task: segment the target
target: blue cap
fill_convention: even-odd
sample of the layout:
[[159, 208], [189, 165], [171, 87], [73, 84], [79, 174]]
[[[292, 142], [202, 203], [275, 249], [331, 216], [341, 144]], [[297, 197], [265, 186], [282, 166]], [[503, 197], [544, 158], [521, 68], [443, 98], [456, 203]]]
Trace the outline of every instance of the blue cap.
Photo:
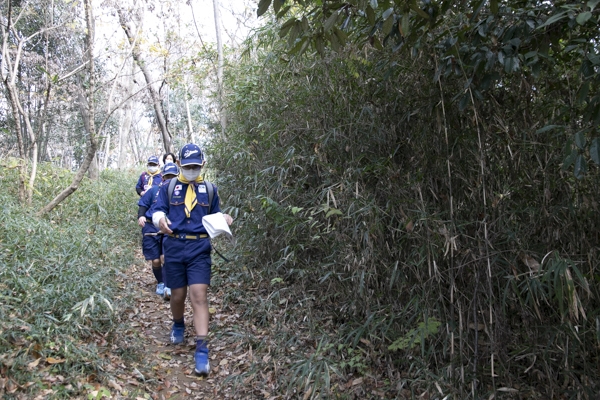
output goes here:
[[153, 155], [148, 158], [148, 164], [159, 164], [159, 158], [157, 156]]
[[179, 158], [181, 166], [195, 164], [201, 165], [204, 161], [204, 157], [202, 151], [198, 145], [191, 143], [186, 145], [181, 149]]
[[162, 175], [178, 175], [179, 173], [179, 169], [177, 165], [173, 163], [166, 163], [163, 167]]

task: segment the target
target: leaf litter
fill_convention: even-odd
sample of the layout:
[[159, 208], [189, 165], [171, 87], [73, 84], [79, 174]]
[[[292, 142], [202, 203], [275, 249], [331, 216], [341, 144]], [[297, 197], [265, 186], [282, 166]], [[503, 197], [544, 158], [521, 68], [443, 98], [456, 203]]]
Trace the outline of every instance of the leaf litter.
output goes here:
[[[195, 347], [191, 305], [188, 297], [185, 310], [186, 330], [184, 344], [178, 346], [169, 344], [169, 332], [172, 324], [169, 303], [155, 294], [155, 281], [148, 262], [136, 262], [123, 277], [123, 286], [134, 294], [135, 305], [121, 313], [124, 330], [117, 347], [132, 350], [131, 354], [121, 351], [119, 356], [112, 354], [115, 376], [108, 384], [113, 398], [130, 398], [135, 395], [156, 400], [177, 399], [290, 399], [290, 393], [284, 394], [282, 375], [288, 378], [294, 375], [291, 370], [294, 365], [292, 361], [304, 358], [315, 352], [314, 342], [307, 327], [299, 320], [286, 320], [287, 311], [285, 307], [272, 312], [273, 321], [287, 321], [273, 326], [257, 324], [256, 317], [249, 315], [245, 301], [252, 301], [253, 296], [259, 302], [261, 289], [257, 287], [243, 288], [240, 283], [223, 280], [220, 285], [214, 285], [209, 289], [210, 337], [209, 341], [211, 372], [207, 378], [195, 376], [193, 370], [193, 355]], [[333, 376], [331, 380], [338, 393], [345, 392], [351, 398], [381, 398], [368, 388], [367, 378], [350, 374], [342, 380]], [[303, 398], [317, 398], [324, 394], [310, 388], [304, 390], [304, 380], [292, 397]], [[282, 334], [295, 336], [296, 346], [282, 346], [280, 336]], [[223, 301], [243, 292], [244, 301]], [[298, 344], [305, 344], [304, 349]]]

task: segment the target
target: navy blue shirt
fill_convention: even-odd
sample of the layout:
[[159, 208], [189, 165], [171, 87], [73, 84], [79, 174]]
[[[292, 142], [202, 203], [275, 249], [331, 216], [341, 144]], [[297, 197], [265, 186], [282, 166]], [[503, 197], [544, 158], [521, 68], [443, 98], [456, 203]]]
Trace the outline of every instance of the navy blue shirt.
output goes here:
[[138, 218], [143, 215], [150, 220], [152, 217], [152, 211], [153, 213], [152, 207], [155, 203], [158, 195], [159, 189], [164, 185], [160, 184], [157, 186], [154, 185], [143, 194], [138, 202], [139, 209], [138, 214]]
[[[140, 196], [143, 191], [145, 191], [149, 189], [149, 187], [148, 183], [151, 176], [147, 171], [144, 171], [140, 176], [136, 185], [136, 191]], [[162, 181], [162, 175], [163, 174], [159, 173], [155, 175], [154, 174], [153, 179], [152, 186], [159, 186]]]
[[[196, 191], [197, 204], [193, 209], [189, 218], [185, 215], [185, 208], [184, 201], [188, 185], [177, 180], [170, 201], [167, 194], [170, 180], [163, 183], [162, 188], [164, 189], [158, 191], [158, 195], [155, 203], [152, 208], [152, 213], [159, 211], [163, 211], [171, 223], [169, 227], [175, 234], [196, 234], [207, 233], [202, 223], [202, 218], [208, 214], [208, 194], [205, 182], [197, 183], [192, 183]], [[217, 188], [214, 184], [214, 192], [211, 210], [211, 213], [221, 212], [220, 208]]]

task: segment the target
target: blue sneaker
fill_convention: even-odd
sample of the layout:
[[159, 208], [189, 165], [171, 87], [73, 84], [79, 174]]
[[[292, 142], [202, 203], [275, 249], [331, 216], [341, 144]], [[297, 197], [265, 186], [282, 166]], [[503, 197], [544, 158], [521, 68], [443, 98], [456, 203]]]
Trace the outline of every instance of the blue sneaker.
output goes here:
[[178, 344], [183, 343], [184, 339], [185, 326], [176, 326], [174, 323], [171, 331], [170, 340], [172, 344]]
[[161, 283], [158, 284], [156, 288], [156, 294], [160, 296], [164, 296], [165, 284], [161, 282]]
[[202, 376], [208, 376], [210, 369], [210, 365], [208, 357], [208, 348], [203, 348], [201, 349], [197, 349], [195, 353], [195, 374]]
[[165, 286], [164, 291], [163, 299], [166, 301], [170, 300], [171, 294], [171, 289]]

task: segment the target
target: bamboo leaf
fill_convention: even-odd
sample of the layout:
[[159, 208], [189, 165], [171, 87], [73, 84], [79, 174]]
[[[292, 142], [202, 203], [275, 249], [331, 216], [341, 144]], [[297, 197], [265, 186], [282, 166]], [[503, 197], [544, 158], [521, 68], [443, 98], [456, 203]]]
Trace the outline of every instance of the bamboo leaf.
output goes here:
[[326, 21], [323, 26], [324, 31], [326, 32], [330, 32], [335, 23], [336, 22], [339, 15], [340, 14], [336, 11], [332, 13], [332, 14]]
[[576, 133], [574, 137], [575, 141], [574, 141], [577, 147], [582, 150], [584, 149], [586, 142], [585, 137], [585, 133], [584, 131], [580, 131]]
[[552, 24], [559, 21], [567, 16], [568, 11], [563, 11], [559, 13], [552, 16], [545, 22], [536, 28], [539, 29]]
[[429, 20], [430, 18], [428, 14], [417, 6], [416, 4], [412, 4], [411, 3], [410, 8], [414, 11], [420, 16], [425, 19]]
[[375, 23], [375, 14], [373, 8], [370, 7], [372, 6], [367, 6], [366, 9], [367, 20], [372, 27]]
[[574, 174], [577, 179], [582, 179], [585, 175], [587, 172], [587, 163], [584, 156], [581, 154], [579, 154], [576, 159], [575, 164], [574, 170]]
[[577, 16], [576, 20], [579, 25], [583, 25], [592, 17], [592, 13], [588, 11], [586, 11], [581, 13]]
[[82, 317], [84, 316], [87, 309], [88, 303], [89, 305], [90, 298], [88, 298], [83, 301], [80, 312], [80, 316]]
[[590, 147], [590, 157], [595, 164], [600, 165], [600, 147], [599, 140], [598, 138], [594, 138], [591, 142]]
[[393, 15], [391, 15], [386, 19], [384, 21], [382, 27], [382, 32], [386, 35], [390, 33], [393, 27]]
[[408, 14], [404, 14], [401, 20], [401, 24], [398, 26], [401, 28], [400, 33], [404, 36], [408, 36], [410, 33], [410, 19]]
[[109, 300], [103, 297], [102, 300], [106, 303], [110, 310], [114, 312], [114, 310], [112, 306], [112, 305]]
[[382, 20], [386, 20], [387, 19], [391, 16], [393, 12], [393, 8], [389, 8], [383, 13], [382, 18]]
[[290, 30], [294, 25], [296, 21], [296, 17], [292, 17], [282, 25], [279, 31], [279, 34], [280, 38], [284, 38], [288, 33]]
[[561, 128], [563, 127], [560, 125], [548, 125], [536, 130], [535, 134], [538, 134], [546, 132], [554, 129]]
[[326, 218], [328, 218], [334, 215], [343, 215], [343, 214], [340, 210], [333, 208], [331, 208], [326, 214]]
[[258, 3], [257, 17], [259, 17], [263, 15], [268, 9], [271, 4], [271, 0], [260, 0], [259, 5]]
[[337, 37], [339, 41], [342, 46], [346, 44], [348, 38], [345, 32], [340, 29], [336, 27], [334, 27], [334, 32]]
[[315, 37], [315, 47], [320, 56], [324, 56], [325, 50], [323, 39], [320, 35]]
[[578, 154], [577, 150], [573, 149], [569, 155], [564, 159], [563, 164], [563, 170], [565, 170], [569, 168], [575, 161], [575, 158], [576, 160]]

